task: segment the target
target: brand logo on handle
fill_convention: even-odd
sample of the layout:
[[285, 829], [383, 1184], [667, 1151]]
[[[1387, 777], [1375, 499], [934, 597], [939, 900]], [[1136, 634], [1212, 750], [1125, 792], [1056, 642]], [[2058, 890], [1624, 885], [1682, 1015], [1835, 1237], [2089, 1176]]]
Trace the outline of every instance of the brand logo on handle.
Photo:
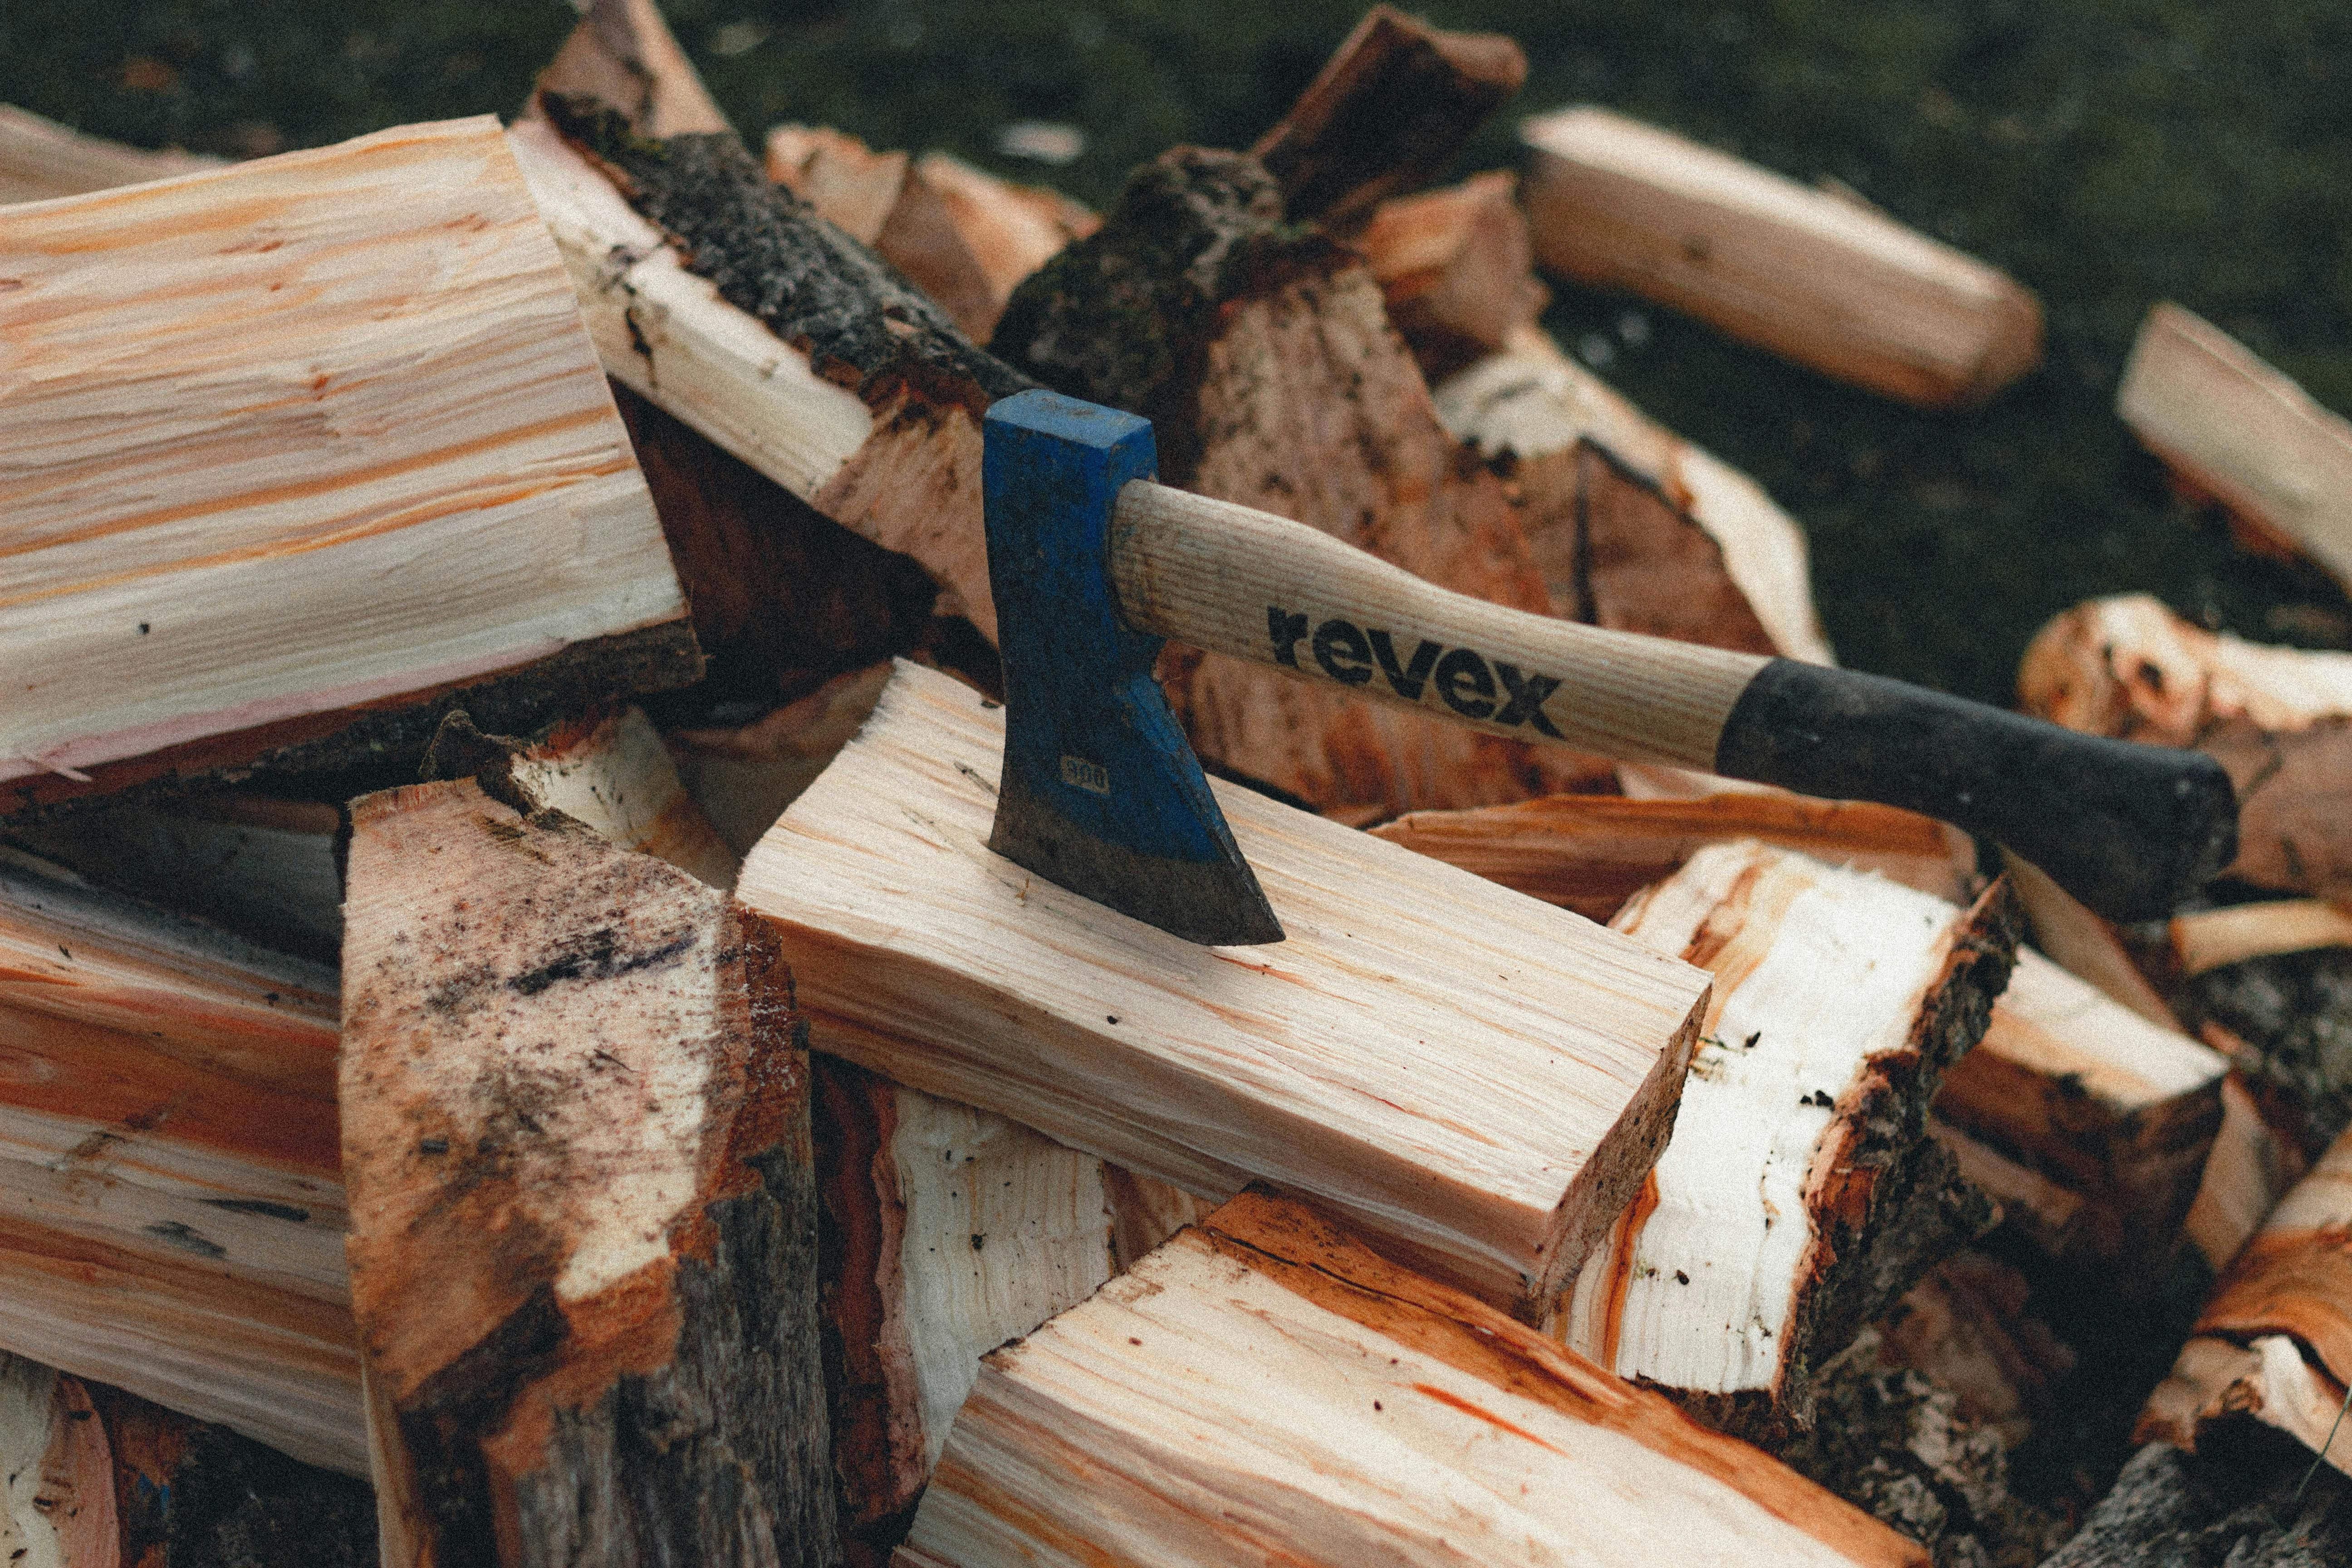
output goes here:
[[1401, 699], [1417, 703], [1430, 689], [1446, 707], [1464, 717], [1505, 727], [1524, 726], [1552, 739], [1566, 739], [1543, 711], [1543, 704], [1561, 685], [1560, 679], [1522, 670], [1508, 661], [1487, 658], [1475, 650], [1420, 639], [1409, 657], [1402, 656], [1391, 631], [1363, 627], [1339, 616], [1326, 619], [1310, 630], [1307, 615], [1268, 605], [1268, 630], [1276, 663], [1299, 669], [1298, 647], [1304, 642], [1315, 665], [1328, 679], [1347, 686], [1366, 686], [1378, 677]]

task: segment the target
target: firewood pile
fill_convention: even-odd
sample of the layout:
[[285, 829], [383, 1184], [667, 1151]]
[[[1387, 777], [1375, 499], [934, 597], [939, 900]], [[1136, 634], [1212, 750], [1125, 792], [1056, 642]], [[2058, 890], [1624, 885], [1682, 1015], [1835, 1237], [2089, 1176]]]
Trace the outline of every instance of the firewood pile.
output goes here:
[[[1497, 738], [1175, 645], [1157, 673], [1289, 936], [1279, 947], [1194, 947], [1030, 876], [986, 849], [1006, 734], [981, 492], [983, 414], [1034, 385], [1149, 416], [1164, 484], [1287, 516], [1447, 588], [1546, 616], [1826, 665], [1801, 529], [1754, 481], [1645, 416], [1544, 334], [1539, 275], [1635, 292], [1840, 379], [1927, 409], [1979, 404], [2037, 362], [2041, 308], [2019, 282], [1872, 209], [1591, 106], [1527, 119], [1524, 167], [1432, 188], [1526, 74], [1517, 46], [1375, 9], [1255, 147], [1167, 151], [1103, 214], [956, 162], [805, 125], [730, 128], [646, 0], [597, 0], [516, 116], [415, 125], [235, 165], [132, 152], [0, 110], [0, 1419], [7, 1563], [88, 1568], [196, 1564], [1508, 1563], [2315, 1564], [2352, 1556], [2352, 657], [2250, 645], [2134, 597], [2087, 602], [2046, 627], [2019, 671], [2019, 706], [2082, 731], [2204, 751], [2230, 771], [2244, 812], [2237, 861], [2169, 922], [2111, 926], [2029, 865], [1927, 817]], [[2120, 416], [2255, 549], [2305, 555], [2352, 584], [2352, 430], [2207, 322], [2159, 303], [2123, 379]]]

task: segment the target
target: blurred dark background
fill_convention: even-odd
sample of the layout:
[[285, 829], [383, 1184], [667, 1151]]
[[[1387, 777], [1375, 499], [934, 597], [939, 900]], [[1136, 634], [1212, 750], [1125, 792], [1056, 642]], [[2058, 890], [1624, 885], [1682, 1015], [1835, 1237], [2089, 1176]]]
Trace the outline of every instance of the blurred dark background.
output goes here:
[[[1553, 333], [1656, 416], [1748, 470], [1810, 529], [1822, 618], [1845, 662], [2006, 702], [2022, 644], [2049, 615], [2093, 593], [2150, 590], [2191, 616], [2263, 640], [2352, 647], [2352, 605], [2318, 572], [2240, 554], [2216, 520], [2179, 500], [2111, 412], [2115, 384], [2140, 315], [2167, 297], [2214, 320], [2339, 411], [2352, 409], [2352, 6], [2342, 0], [1796, 0], [1722, 7], [1645, 0], [1496, 0], [1410, 7], [1447, 26], [1507, 31], [1529, 54], [1528, 89], [1466, 153], [1460, 172], [1514, 163], [1517, 115], [1585, 100], [1628, 110], [1806, 180], [1832, 176], [1901, 218], [2007, 268], [2042, 296], [2050, 328], [2045, 365], [1979, 413], [1924, 416], [1822, 380], [1642, 302], [1556, 286]], [[1106, 205], [1131, 165], [1178, 142], [1244, 146], [1275, 120], [1363, 10], [1358, 0], [787, 4], [771, 0], [677, 0], [662, 7], [720, 102], [750, 138], [781, 120], [834, 124], [879, 147], [943, 148], [1003, 173]], [[323, 142], [402, 121], [512, 109], [575, 18], [560, 0], [0, 0], [0, 98], [106, 137], [242, 156]], [[1059, 121], [1085, 132], [1084, 152], [1058, 168], [999, 154], [999, 131], [1015, 121]]]

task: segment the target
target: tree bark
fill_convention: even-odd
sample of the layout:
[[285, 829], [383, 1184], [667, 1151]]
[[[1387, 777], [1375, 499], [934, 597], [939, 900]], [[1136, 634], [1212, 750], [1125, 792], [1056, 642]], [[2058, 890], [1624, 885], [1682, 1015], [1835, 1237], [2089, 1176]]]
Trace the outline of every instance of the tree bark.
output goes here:
[[625, 853], [557, 811], [520, 812], [463, 780], [385, 792], [354, 802], [345, 952], [342, 1136], [352, 1198], [352, 1302], [373, 1390], [387, 1534], [417, 1563], [829, 1563], [838, 1561], [815, 1311], [815, 1201], [808, 1136], [808, 1065], [782, 958], [761, 927], [720, 895], [655, 859]]
[[[1521, 1313], [1535, 1316], [1640, 1184], [1670, 1121], [1705, 977], [1562, 912], [1236, 788], [1214, 786], [1229, 823], [1290, 936], [1278, 948], [1206, 949], [1118, 916], [986, 853], [1003, 747], [1001, 715], [949, 679], [903, 664], [860, 736], [791, 807], [747, 861], [739, 893], [789, 944], [817, 1047], [922, 1091], [1013, 1117], [1053, 1138], [1203, 1196], [1222, 1197], [1261, 1177], [1331, 1204], [1402, 1257]], [[1433, 1020], [1443, 1016], [1444, 1073], [1430, 1072]]]

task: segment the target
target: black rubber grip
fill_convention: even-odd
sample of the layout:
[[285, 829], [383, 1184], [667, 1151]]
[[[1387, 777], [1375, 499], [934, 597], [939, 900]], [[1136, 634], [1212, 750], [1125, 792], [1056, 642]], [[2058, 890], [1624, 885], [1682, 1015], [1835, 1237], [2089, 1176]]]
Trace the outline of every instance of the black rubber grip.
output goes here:
[[2204, 753], [2105, 739], [1875, 676], [1775, 658], [1759, 671], [1738, 700], [1718, 739], [1715, 771], [1726, 776], [1775, 784], [1819, 797], [1870, 800], [1928, 814], [2008, 846], [2103, 916], [2125, 921], [2166, 917], [2235, 857], [2238, 805], [2227, 773]]

